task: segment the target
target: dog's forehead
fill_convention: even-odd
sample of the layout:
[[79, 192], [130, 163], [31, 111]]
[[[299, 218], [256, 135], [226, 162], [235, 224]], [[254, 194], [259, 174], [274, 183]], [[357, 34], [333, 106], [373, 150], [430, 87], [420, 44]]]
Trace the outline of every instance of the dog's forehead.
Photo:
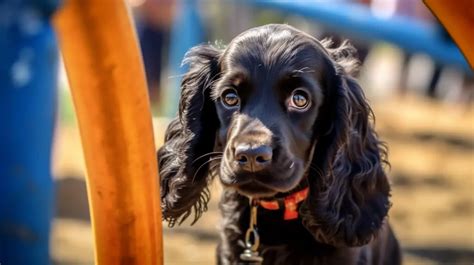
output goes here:
[[324, 49], [317, 40], [304, 33], [286, 25], [272, 25], [251, 29], [234, 38], [225, 51], [222, 64], [223, 70], [240, 68], [251, 72], [256, 71], [260, 72], [265, 69], [267, 72], [284, 71], [297, 71], [301, 69], [307, 69], [316, 70], [321, 67], [322, 58], [326, 56]]

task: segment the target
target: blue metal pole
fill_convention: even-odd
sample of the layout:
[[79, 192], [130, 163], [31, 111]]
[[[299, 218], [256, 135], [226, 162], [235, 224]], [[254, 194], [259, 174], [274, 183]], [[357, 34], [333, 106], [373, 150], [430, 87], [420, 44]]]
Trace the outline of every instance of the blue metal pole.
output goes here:
[[380, 39], [395, 44], [410, 52], [419, 52], [428, 54], [438, 62], [460, 66], [466, 71], [472, 73], [470, 67], [455, 43], [446, 40], [439, 28], [433, 25], [408, 17], [397, 16], [387, 19], [375, 17], [368, 8], [359, 4], [349, 3], [342, 4], [325, 2], [303, 1], [279, 1], [257, 0], [246, 0], [247, 3], [256, 5], [261, 7], [277, 9], [282, 11], [300, 15], [314, 20], [331, 28], [347, 34], [370, 39]]
[[171, 33], [170, 50], [170, 59], [169, 63], [170, 69], [170, 76], [169, 85], [167, 86], [166, 101], [163, 102], [165, 107], [165, 116], [173, 116], [176, 114], [180, 92], [179, 87], [182, 77], [181, 75], [185, 73], [187, 69], [185, 67], [181, 67], [181, 63], [186, 52], [192, 47], [201, 43], [204, 39], [204, 31], [202, 22], [198, 10], [198, 0], [182, 0], [178, 2], [178, 9], [176, 13], [174, 22]]
[[0, 264], [50, 264], [49, 239], [50, 225], [53, 214], [53, 183], [50, 170], [51, 158], [51, 149], [56, 112], [56, 87], [58, 54], [54, 34], [47, 19], [56, 6], [52, 1], [9, 1], [0, 4]]

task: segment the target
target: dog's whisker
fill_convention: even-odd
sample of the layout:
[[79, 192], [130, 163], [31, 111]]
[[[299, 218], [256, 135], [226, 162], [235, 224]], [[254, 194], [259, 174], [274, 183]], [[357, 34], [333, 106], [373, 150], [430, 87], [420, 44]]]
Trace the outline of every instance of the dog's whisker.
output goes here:
[[219, 171], [215, 169], [221, 168], [220, 167], [220, 163], [222, 156], [218, 157], [217, 158], [217, 159], [212, 160], [209, 167], [208, 171], [212, 178], [216, 176], [218, 176]]
[[192, 161], [192, 165], [193, 164], [202, 158], [207, 157], [205, 156], [209, 156], [223, 154], [223, 152], [210, 152], [205, 154], [204, 154], [198, 157]]
[[218, 175], [218, 171], [214, 171], [220, 167], [220, 163], [216, 163], [216, 164], [210, 166], [209, 169], [210, 174], [211, 172], [212, 177], [214, 177]]
[[205, 162], [200, 166], [198, 168], [193, 176], [191, 183], [194, 183], [195, 178], [200, 170], [206, 165], [212, 162], [213, 161], [215, 161], [220, 159], [223, 157], [213, 157], [215, 158], [210, 158], [209, 160]]

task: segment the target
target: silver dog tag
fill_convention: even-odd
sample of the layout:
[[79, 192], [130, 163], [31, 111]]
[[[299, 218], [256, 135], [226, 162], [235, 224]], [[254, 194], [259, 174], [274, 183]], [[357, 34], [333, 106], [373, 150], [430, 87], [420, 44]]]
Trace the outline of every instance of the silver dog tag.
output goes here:
[[244, 262], [239, 264], [260, 265], [263, 261], [263, 257], [260, 256], [257, 250], [259, 246], [260, 242], [259, 235], [257, 229], [257, 203], [255, 200], [251, 200], [250, 224], [249, 228], [246, 232], [245, 237], [245, 248], [240, 256], [240, 260]]
[[245, 264], [254, 265], [259, 265], [263, 262], [263, 258], [261, 257], [257, 251], [252, 251], [252, 250], [248, 248], [244, 250], [244, 252], [240, 255], [240, 259], [243, 261], [245, 261]]

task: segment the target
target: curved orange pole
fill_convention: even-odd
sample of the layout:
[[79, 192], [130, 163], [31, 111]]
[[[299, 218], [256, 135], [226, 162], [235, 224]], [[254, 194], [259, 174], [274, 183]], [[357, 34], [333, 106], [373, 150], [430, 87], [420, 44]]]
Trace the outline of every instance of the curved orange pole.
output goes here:
[[470, 64], [471, 68], [474, 68], [474, 50], [472, 46], [474, 42], [474, 4], [472, 0], [424, 0], [425, 4], [429, 7], [432, 13], [436, 16], [446, 29], [457, 44]]
[[115, 264], [137, 264], [142, 265], [163, 263], [161, 229], [161, 214], [159, 205], [158, 171], [153, 139], [151, 117], [142, 62], [129, 12], [123, 0], [68, 0], [56, 16], [54, 20], [70, 83], [86, 159], [88, 194], [95, 239], [95, 256], [96, 264], [108, 265]]

